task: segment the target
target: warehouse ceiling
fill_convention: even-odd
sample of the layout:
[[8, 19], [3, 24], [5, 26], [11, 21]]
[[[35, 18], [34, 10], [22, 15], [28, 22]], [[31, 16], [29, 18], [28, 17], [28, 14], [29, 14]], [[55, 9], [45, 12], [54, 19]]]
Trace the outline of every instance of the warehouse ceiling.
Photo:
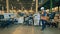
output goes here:
[[31, 9], [31, 6], [34, 10], [35, 6], [35, 2], [34, 2], [31, 0], [12, 0], [14, 1], [10, 0], [9, 1], [10, 10], [12, 6], [13, 7], [17, 9], [22, 9], [20, 8], [27, 9]]
[[[9, 9], [13, 9], [11, 8], [16, 9], [27, 9], [27, 10], [31, 9], [31, 6], [34, 11], [36, 6], [36, 1], [34, 0], [8, 0], [9, 4]], [[1, 11], [3, 6], [4, 10], [6, 10], [6, 0], [0, 0], [0, 9]], [[39, 4], [38, 8], [39, 7], [41, 7], [45, 2], [46, 4], [47, 0], [38, 0]]]
[[[35, 10], [36, 6], [36, 1], [34, 0], [10, 0], [8, 1], [9, 3], [9, 9], [13, 9], [11, 8], [16, 9], [23, 9], [30, 10], [32, 6], [32, 9]], [[38, 0], [39, 6], [37, 7], [45, 6], [51, 6], [48, 4], [47, 3], [51, 2], [47, 0]], [[3, 6], [4, 10], [6, 10], [6, 0], [0, 0], [0, 9], [1, 11]], [[54, 3], [55, 3], [55, 2], [54, 1]], [[48, 7], [48, 8], [49, 8], [50, 7]]]
[[6, 9], [6, 0], [0, 0], [0, 10], [2, 10], [2, 5], [4, 8], [5, 11]]
[[[46, 2], [41, 6], [39, 6], [39, 11], [41, 7], [44, 7], [46, 9], [44, 10], [49, 9], [50, 9], [50, 5], [51, 6], [50, 0], [49, 0]], [[52, 8], [53, 8], [59, 5], [60, 7], [60, 0], [52, 0]]]
[[[35, 9], [35, 3], [36, 5], [35, 1], [31, 0], [10, 0], [8, 1], [9, 3], [9, 9], [12, 9], [13, 6], [13, 9], [23, 9], [21, 8], [26, 9], [28, 10], [31, 9], [31, 6], [34, 11]], [[6, 0], [0, 0], [0, 9], [2, 9], [2, 6], [5, 7], [6, 10]]]

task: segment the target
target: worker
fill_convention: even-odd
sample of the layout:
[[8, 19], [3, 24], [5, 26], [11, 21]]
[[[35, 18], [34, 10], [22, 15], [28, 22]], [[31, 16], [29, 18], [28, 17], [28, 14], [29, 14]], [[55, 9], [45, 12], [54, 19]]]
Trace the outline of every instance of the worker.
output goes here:
[[39, 25], [40, 17], [40, 13], [38, 12], [33, 15], [34, 17], [34, 25]]
[[41, 7], [42, 14], [41, 18], [42, 22], [42, 30], [44, 30], [46, 26], [46, 23], [45, 25], [46, 21], [46, 18], [47, 14], [45, 10], [44, 11], [44, 7]]

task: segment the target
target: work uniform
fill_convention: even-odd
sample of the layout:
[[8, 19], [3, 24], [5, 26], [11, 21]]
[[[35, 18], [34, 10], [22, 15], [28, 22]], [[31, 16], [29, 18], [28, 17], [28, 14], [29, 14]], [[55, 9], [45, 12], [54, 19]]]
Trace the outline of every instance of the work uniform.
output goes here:
[[42, 15], [42, 29], [43, 31], [46, 26], [46, 23], [45, 25], [46, 21], [46, 17], [47, 15], [45, 11], [44, 11]]
[[33, 15], [34, 17], [34, 25], [39, 25], [40, 18], [40, 14], [38, 13], [37, 13]]

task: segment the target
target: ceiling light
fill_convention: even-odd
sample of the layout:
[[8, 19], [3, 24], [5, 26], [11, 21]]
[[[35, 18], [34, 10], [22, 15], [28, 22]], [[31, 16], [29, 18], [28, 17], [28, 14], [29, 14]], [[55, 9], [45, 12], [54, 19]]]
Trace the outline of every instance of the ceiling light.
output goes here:
[[18, 2], [20, 1], [18, 0], [17, 0]]
[[34, 1], [36, 0], [32, 0]]

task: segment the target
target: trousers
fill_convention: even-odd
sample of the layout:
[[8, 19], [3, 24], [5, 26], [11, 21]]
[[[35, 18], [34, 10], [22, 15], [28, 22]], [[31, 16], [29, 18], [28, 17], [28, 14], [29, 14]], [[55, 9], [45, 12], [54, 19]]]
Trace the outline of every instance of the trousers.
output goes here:
[[46, 27], [46, 23], [45, 25], [46, 21], [44, 20], [42, 20], [42, 29], [43, 31]]

